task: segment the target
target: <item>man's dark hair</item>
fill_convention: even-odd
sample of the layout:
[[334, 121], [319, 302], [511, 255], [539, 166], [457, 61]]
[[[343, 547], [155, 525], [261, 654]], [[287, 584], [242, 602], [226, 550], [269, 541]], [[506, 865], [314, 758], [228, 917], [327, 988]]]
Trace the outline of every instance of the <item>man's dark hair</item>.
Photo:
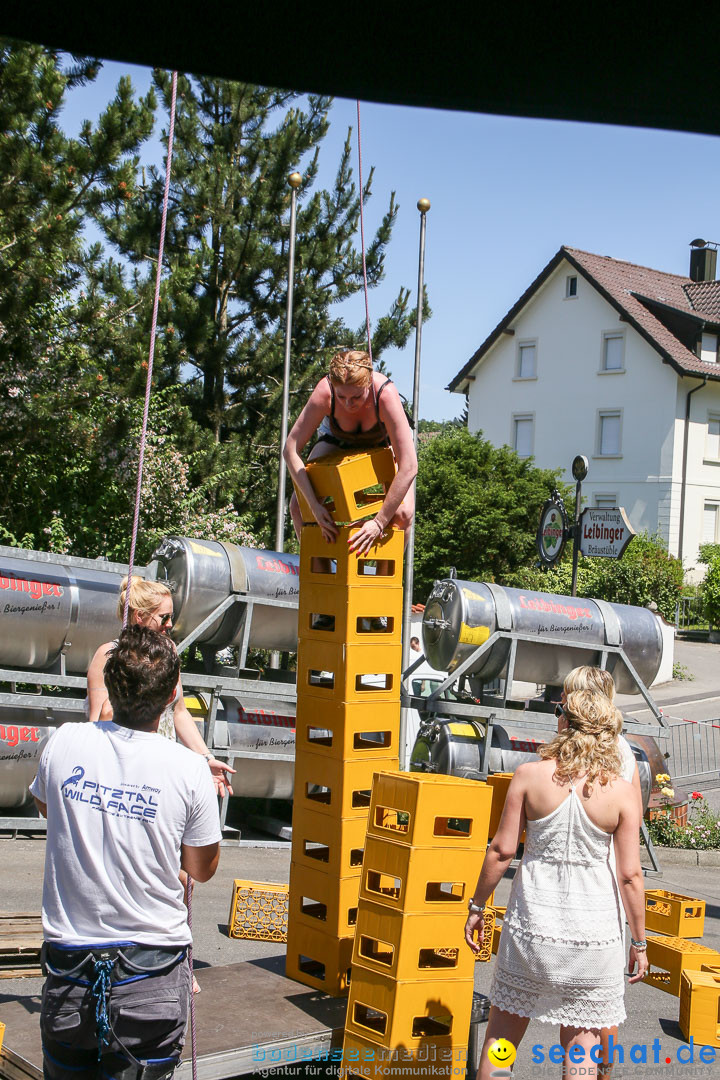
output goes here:
[[179, 679], [180, 665], [178, 654], [172, 642], [166, 635], [142, 626], [132, 626], [122, 631], [116, 645], [109, 653], [104, 669], [104, 678], [115, 722], [123, 726], [134, 728], [146, 727], [158, 718], [171, 697]]

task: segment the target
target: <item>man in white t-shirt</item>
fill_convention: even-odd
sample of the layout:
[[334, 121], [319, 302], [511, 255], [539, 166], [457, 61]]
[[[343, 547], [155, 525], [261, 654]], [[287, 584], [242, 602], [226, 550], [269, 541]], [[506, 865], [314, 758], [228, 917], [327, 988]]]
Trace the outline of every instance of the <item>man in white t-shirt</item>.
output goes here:
[[180, 1058], [190, 997], [187, 946], [192, 942], [178, 874], [182, 866], [195, 881], [208, 881], [217, 869], [221, 832], [212, 776], [203, 757], [157, 734], [158, 721], [177, 684], [180, 660], [168, 637], [141, 626], [124, 630], [105, 665], [105, 679], [113, 712], [113, 722], [63, 725], [46, 744], [31, 791], [48, 824], [42, 911], [47, 978], [43, 991], [41, 1021], [45, 1080], [156, 1079], [170, 1075]]

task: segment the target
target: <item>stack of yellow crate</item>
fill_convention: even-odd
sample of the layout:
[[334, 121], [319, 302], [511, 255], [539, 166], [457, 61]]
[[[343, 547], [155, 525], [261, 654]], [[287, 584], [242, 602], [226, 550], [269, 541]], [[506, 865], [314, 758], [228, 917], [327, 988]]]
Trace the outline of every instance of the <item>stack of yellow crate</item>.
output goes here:
[[[375, 770], [397, 770], [400, 706], [403, 532], [391, 529], [361, 558], [349, 551], [348, 542], [359, 529], [340, 525], [336, 542], [326, 543], [317, 525], [305, 525], [301, 539], [295, 784], [286, 971], [289, 976], [331, 994], [347, 993], [372, 777]], [[333, 494], [335, 519], [360, 516], [358, 493], [384, 476], [389, 450], [316, 463], [307, 468], [318, 495]], [[365, 513], [374, 510], [371, 503], [362, 505]]]
[[402, 1074], [448, 1076], [464, 1070], [473, 998], [474, 957], [462, 938], [467, 909], [486, 849], [493, 791], [483, 783], [441, 775], [378, 774], [373, 785], [362, 876], [343, 1054], [343, 1071], [346, 1076], [384, 1077]]

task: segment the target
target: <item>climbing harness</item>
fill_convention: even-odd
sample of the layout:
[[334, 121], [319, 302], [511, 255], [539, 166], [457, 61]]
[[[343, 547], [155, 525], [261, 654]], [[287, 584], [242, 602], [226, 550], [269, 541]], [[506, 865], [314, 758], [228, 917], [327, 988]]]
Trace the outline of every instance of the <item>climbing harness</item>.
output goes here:
[[124, 943], [111, 946], [68, 948], [45, 942], [43, 946], [42, 959], [43, 971], [60, 981], [87, 988], [94, 1007], [98, 1043], [97, 1056], [99, 1062], [106, 1050], [119, 1053], [147, 1076], [147, 1063], [137, 1059], [114, 1031], [110, 1014], [112, 988], [167, 974], [189, 954], [187, 948], [171, 949]]

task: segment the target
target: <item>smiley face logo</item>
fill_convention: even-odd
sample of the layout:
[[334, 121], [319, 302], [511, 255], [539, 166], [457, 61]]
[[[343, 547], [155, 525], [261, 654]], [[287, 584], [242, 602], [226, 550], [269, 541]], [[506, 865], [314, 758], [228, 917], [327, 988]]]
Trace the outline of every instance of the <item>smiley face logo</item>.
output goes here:
[[515, 1060], [517, 1052], [515, 1046], [507, 1039], [502, 1038], [496, 1040], [489, 1045], [488, 1050], [488, 1057], [491, 1063], [497, 1066], [509, 1068]]

